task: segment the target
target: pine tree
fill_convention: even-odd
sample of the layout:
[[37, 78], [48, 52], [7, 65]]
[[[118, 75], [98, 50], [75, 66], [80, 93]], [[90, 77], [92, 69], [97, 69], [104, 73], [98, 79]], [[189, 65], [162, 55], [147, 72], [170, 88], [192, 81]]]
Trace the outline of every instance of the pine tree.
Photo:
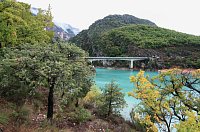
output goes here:
[[120, 110], [126, 106], [126, 103], [124, 97], [126, 95], [121, 92], [122, 89], [120, 88], [119, 87], [113, 80], [111, 83], [105, 85], [105, 88], [103, 89], [102, 98], [103, 104], [104, 105], [100, 106], [101, 114], [102, 114], [106, 117], [111, 116], [113, 114], [120, 114]]

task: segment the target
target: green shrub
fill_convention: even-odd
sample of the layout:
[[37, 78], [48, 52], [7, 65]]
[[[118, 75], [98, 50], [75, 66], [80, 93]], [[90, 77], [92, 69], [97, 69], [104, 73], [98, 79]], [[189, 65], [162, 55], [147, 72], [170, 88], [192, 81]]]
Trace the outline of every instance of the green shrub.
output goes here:
[[18, 110], [15, 111], [11, 114], [11, 118], [14, 122], [15, 120], [16, 125], [20, 125], [19, 126], [24, 123], [27, 123], [29, 118], [29, 110], [27, 108], [23, 107]]
[[93, 85], [90, 90], [87, 94], [83, 99], [83, 104], [85, 108], [95, 108], [99, 107], [103, 103], [100, 98], [102, 93], [100, 89], [95, 85]]
[[9, 119], [9, 117], [4, 113], [0, 113], [0, 124], [7, 124]]
[[92, 118], [92, 116], [90, 112], [90, 111], [87, 110], [81, 107], [78, 107], [75, 111], [70, 113], [69, 115], [72, 121], [79, 123], [82, 123]]

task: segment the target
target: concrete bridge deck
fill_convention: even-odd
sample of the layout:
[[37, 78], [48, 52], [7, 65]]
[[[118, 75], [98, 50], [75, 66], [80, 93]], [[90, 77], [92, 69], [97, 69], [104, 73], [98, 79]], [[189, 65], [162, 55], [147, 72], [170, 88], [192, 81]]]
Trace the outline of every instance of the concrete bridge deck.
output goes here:
[[85, 57], [85, 59], [92, 60], [143, 60], [150, 59], [150, 57]]
[[134, 61], [147, 60], [151, 59], [153, 57], [85, 57], [85, 59], [87, 59], [91, 62], [101, 60], [124, 60], [132, 62], [130, 64], [130, 68], [133, 68], [133, 63]]

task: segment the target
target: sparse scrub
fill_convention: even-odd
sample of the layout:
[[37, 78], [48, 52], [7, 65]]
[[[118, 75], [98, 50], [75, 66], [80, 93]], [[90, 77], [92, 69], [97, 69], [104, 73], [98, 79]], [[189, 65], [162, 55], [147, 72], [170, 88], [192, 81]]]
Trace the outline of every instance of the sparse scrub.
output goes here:
[[29, 116], [30, 112], [29, 111], [26, 107], [23, 107], [14, 111], [13, 112], [10, 116], [11, 119], [14, 123], [15, 121], [16, 126], [18, 126], [18, 127], [23, 124], [26, 123], [30, 122], [29, 121]]

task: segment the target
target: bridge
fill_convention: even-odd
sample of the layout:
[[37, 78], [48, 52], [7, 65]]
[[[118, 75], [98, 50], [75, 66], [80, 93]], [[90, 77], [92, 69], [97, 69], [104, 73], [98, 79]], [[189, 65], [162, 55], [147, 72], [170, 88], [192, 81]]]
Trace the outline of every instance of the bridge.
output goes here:
[[152, 57], [85, 57], [85, 59], [89, 60], [92, 64], [93, 61], [106, 60], [123, 60], [130, 61], [130, 68], [133, 68], [133, 62], [135, 61], [148, 60], [154, 58]]

